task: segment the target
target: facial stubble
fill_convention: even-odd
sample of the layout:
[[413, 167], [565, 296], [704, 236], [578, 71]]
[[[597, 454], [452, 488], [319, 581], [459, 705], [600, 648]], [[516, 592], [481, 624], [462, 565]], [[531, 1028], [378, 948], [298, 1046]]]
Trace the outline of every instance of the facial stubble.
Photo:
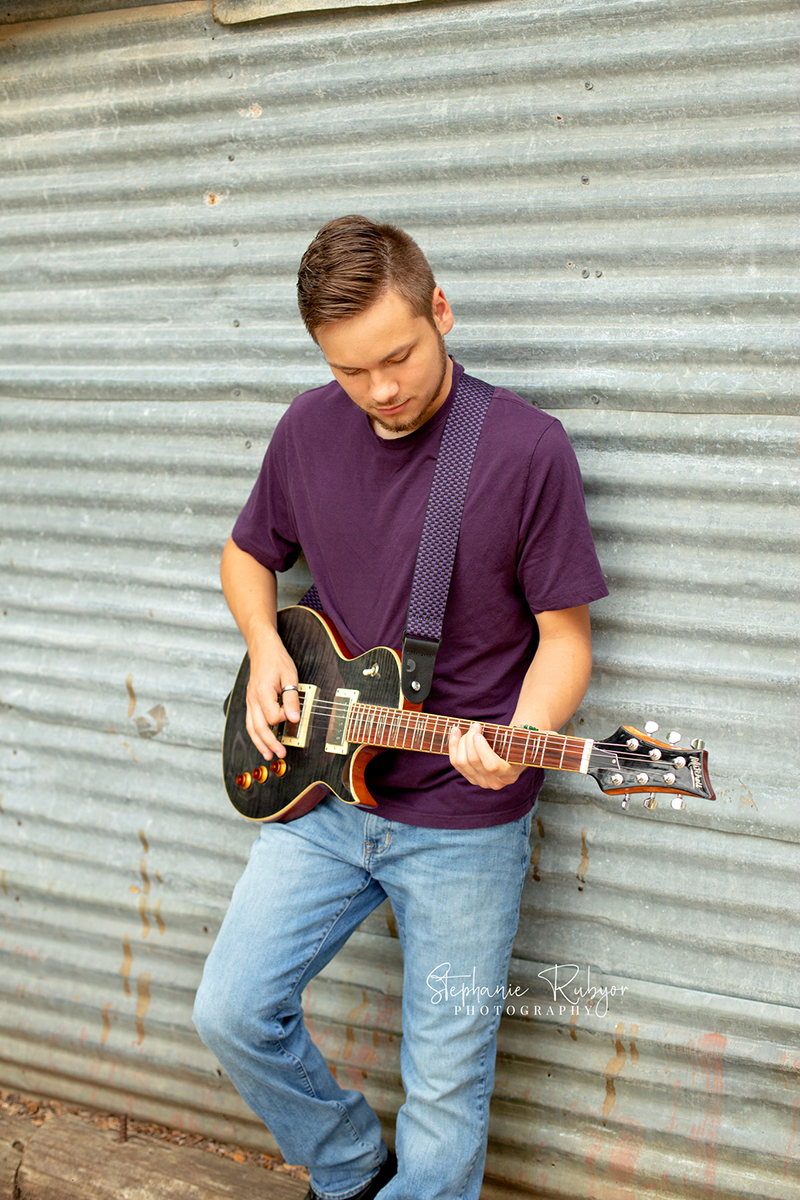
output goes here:
[[[440, 375], [437, 385], [432, 391], [421, 412], [412, 420], [402, 423], [392, 423], [383, 420], [373, 412], [370, 415], [372, 421], [390, 433], [410, 433], [420, 427], [431, 415], [429, 411], [439, 396], [447, 373], [448, 357], [446, 352], [444, 338], [438, 334], [439, 339], [440, 359]], [[414, 399], [413, 396], [406, 399]]]

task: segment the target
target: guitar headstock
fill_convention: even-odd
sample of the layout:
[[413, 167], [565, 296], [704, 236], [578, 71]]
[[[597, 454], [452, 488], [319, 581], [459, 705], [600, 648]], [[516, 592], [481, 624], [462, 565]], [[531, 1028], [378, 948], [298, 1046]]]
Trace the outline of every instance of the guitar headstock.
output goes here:
[[685, 807], [684, 796], [716, 800], [708, 773], [707, 754], [701, 741], [695, 739], [687, 749], [674, 744], [681, 739], [679, 734], [670, 734], [666, 743], [652, 737], [659, 727], [649, 721], [644, 732], [629, 726], [620, 727], [608, 740], [594, 743], [587, 772], [594, 777], [605, 794], [623, 796], [622, 807], [627, 808], [630, 794], [645, 793], [644, 807], [652, 810], [657, 806], [656, 793], [666, 793], [672, 797], [671, 808], [680, 809]]

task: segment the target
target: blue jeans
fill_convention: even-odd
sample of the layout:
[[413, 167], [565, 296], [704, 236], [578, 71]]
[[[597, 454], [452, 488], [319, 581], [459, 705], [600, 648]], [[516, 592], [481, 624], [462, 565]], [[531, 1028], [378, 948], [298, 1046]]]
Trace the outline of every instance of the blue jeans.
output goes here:
[[380, 1191], [380, 1200], [478, 1200], [483, 1174], [498, 1025], [529, 852], [530, 816], [497, 827], [469, 830], [442, 830], [395, 823], [331, 797], [294, 823], [263, 825], [208, 960], [196, 1001], [194, 1020], [201, 1037], [225, 1068], [240, 1094], [271, 1130], [287, 1162], [309, 1165], [313, 1189], [327, 1200], [346, 1200], [367, 1185], [387, 1155], [378, 1119], [360, 1092], [341, 1089], [304, 1028], [301, 990], [329, 962], [362, 920], [388, 895], [393, 908], [404, 953], [402, 1075], [406, 1098], [397, 1118], [398, 1175]]

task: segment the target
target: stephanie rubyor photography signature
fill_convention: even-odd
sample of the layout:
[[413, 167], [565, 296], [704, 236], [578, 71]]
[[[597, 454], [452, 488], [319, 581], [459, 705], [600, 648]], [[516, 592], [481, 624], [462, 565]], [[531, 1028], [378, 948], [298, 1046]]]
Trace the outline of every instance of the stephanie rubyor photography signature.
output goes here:
[[554, 964], [537, 974], [547, 985], [552, 1000], [545, 1003], [536, 1003], [534, 997], [528, 996], [530, 989], [517, 986], [498, 985], [490, 986], [477, 983], [475, 966], [469, 974], [453, 974], [451, 964], [445, 961], [429, 972], [426, 982], [431, 992], [430, 1000], [432, 1004], [452, 1004], [454, 1015], [469, 1016], [495, 1014], [517, 1015], [534, 1017], [549, 1016], [580, 1015], [582, 1010], [588, 1015], [603, 1017], [608, 1015], [610, 998], [622, 997], [627, 989], [624, 985], [592, 985], [590, 966], [585, 967], [586, 983], [583, 987], [579, 978], [583, 968], [577, 964]]

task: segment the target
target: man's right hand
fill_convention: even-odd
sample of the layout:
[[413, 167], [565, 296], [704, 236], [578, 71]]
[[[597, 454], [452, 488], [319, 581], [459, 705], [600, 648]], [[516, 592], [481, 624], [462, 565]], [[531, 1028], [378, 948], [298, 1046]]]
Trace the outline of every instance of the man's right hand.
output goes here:
[[286, 751], [270, 727], [284, 721], [298, 723], [300, 716], [299, 696], [296, 690], [283, 691], [288, 685], [298, 685], [298, 674], [294, 663], [275, 630], [259, 634], [249, 648], [251, 671], [247, 692], [247, 707], [246, 728], [252, 740], [268, 762], [275, 756], [285, 758]]
[[284, 691], [287, 686], [298, 684], [297, 671], [277, 632], [277, 587], [275, 574], [244, 551], [230, 538], [223, 551], [221, 563], [221, 580], [226, 600], [247, 645], [251, 664], [251, 673], [247, 691], [247, 707], [246, 728], [255, 745], [268, 762], [275, 756], [283, 758], [286, 752], [270, 728], [285, 720], [299, 722], [299, 698], [296, 690]]

